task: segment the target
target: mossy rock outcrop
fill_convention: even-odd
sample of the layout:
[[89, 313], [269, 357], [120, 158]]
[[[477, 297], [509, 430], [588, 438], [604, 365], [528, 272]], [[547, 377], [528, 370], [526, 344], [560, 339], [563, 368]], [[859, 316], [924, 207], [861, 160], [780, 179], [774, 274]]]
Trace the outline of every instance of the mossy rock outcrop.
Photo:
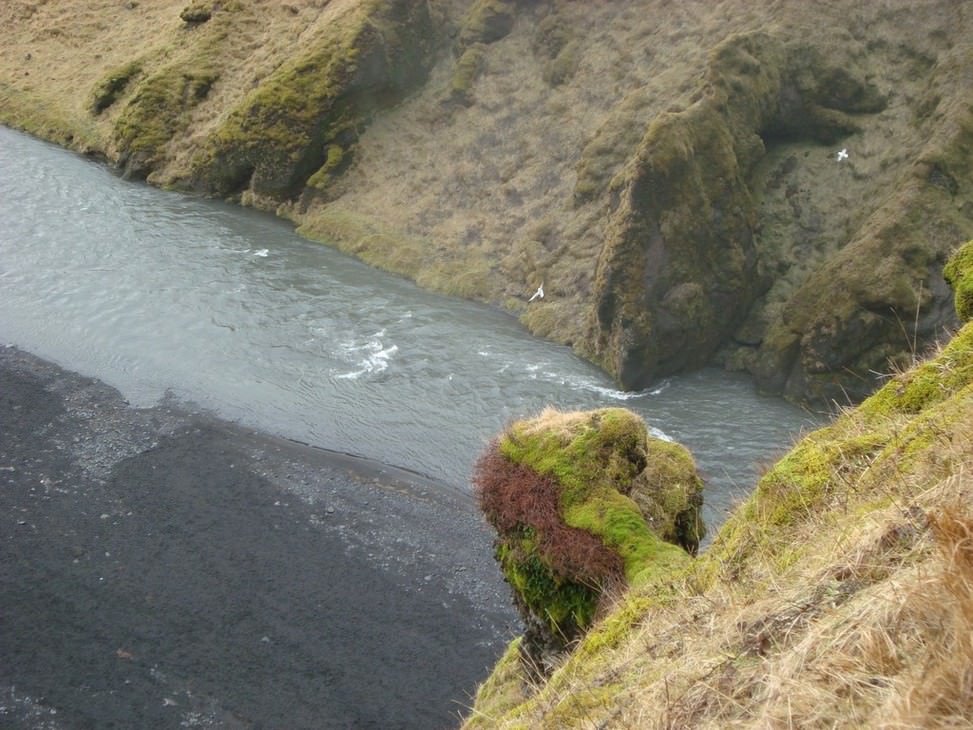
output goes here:
[[[825, 427], [806, 435], [760, 478], [750, 496], [730, 516], [705, 552], [678, 575], [632, 589], [581, 639], [546, 682], [525, 687], [525, 672], [515, 661], [524, 639], [514, 641], [482, 688], [463, 728], [625, 728], [645, 726], [647, 718], [667, 727], [757, 727], [776, 726], [947, 727], [967, 725], [973, 702], [963, 678], [969, 675], [973, 515], [970, 510], [973, 457], [973, 322], [967, 322], [943, 348], [893, 378], [856, 408], [847, 409]], [[963, 257], [966, 247], [951, 258], [950, 279], [973, 270]]]
[[966, 321], [973, 319], [973, 240], [965, 244], [953, 254], [944, 269], [944, 275], [954, 292], [955, 309], [961, 320]]
[[[148, 75], [136, 85], [133, 94], [115, 123], [115, 141], [118, 151], [118, 162], [126, 177], [145, 178], [162, 162], [165, 148], [172, 138], [185, 130], [191, 110], [203, 100], [220, 76], [213, 64], [190, 65], [178, 63], [165, 66]], [[120, 85], [130, 69], [135, 73], [136, 68], [126, 68], [109, 77], [105, 89], [107, 96], [96, 96], [96, 105], [113, 103], [110, 92], [117, 78]]]
[[247, 191], [255, 201], [266, 199], [269, 205], [293, 198], [303, 191], [308, 180], [324, 167], [316, 182], [335, 169], [333, 148], [341, 148], [345, 155], [377, 111], [395, 104], [424, 79], [432, 60], [435, 34], [426, 4], [395, 0], [366, 1], [327, 28], [300, 53], [268, 77], [234, 109], [193, 163], [192, 185], [212, 194], [227, 197]]
[[609, 186], [613, 207], [595, 281], [595, 300], [586, 343], [588, 356], [606, 368], [625, 387], [642, 388], [656, 377], [704, 365], [742, 322], [750, 305], [770, 284], [758, 267], [757, 207], [748, 183], [753, 167], [766, 152], [765, 138], [789, 137], [831, 142], [856, 130], [855, 114], [878, 112], [885, 102], [876, 89], [803, 45], [788, 45], [765, 32], [733, 36], [712, 51], [704, 87], [689, 108], [667, 112], [652, 121], [631, 161]]
[[516, 0], [475, 0], [462, 23], [457, 40], [456, 50], [460, 54], [473, 44], [487, 44], [496, 42], [506, 36], [513, 28], [516, 17]]
[[495, 554], [527, 627], [520, 651], [530, 670], [545, 674], [555, 657], [590, 627], [607, 596], [627, 585], [637, 585], [686, 564], [689, 554], [694, 555], [704, 531], [700, 515], [703, 485], [689, 452], [680, 445], [651, 437], [642, 419], [628, 410], [618, 408], [566, 413], [548, 409], [535, 419], [515, 422], [478, 460], [474, 481], [480, 507], [498, 534]]

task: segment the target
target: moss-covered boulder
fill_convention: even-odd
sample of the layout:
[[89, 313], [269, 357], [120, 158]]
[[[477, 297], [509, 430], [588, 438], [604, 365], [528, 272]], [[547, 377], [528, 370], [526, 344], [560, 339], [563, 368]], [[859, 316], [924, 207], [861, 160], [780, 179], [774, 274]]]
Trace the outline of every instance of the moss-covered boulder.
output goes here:
[[944, 276], [954, 291], [955, 308], [958, 316], [965, 322], [973, 318], [973, 241], [969, 241], [956, 251], [947, 263], [944, 269]]
[[192, 0], [180, 13], [180, 17], [186, 24], [196, 24], [206, 22], [210, 20], [215, 10], [219, 7], [220, 3], [209, 0]]
[[[118, 163], [127, 178], [146, 178], [163, 160], [167, 144], [187, 127], [191, 110], [203, 100], [220, 76], [214, 65], [204, 62], [187, 64], [180, 62], [161, 66], [145, 76], [135, 87], [134, 92], [114, 124], [114, 142], [118, 151]], [[95, 106], [113, 104], [112, 93], [113, 81], [118, 78], [118, 92], [123, 89], [128, 71], [137, 72], [138, 66], [131, 65], [108, 77], [105, 94], [96, 94]]]
[[471, 7], [463, 21], [457, 39], [456, 50], [459, 55], [473, 44], [487, 44], [495, 42], [509, 34], [513, 27], [515, 20], [516, 2], [512, 0], [476, 0]]
[[536, 418], [514, 423], [490, 446], [477, 463], [474, 480], [479, 506], [497, 532], [496, 557], [527, 627], [520, 651], [530, 670], [546, 674], [553, 659], [590, 627], [606, 597], [627, 585], [637, 585], [683, 565], [696, 550], [703, 531], [700, 513], [703, 486], [689, 453], [681, 446], [649, 436], [644, 421], [629, 410], [619, 408], [565, 413], [549, 409]]
[[215, 195], [226, 196], [247, 192], [254, 201], [268, 200], [268, 205], [295, 198], [318, 171], [327, 168], [314, 182], [335, 171], [333, 149], [343, 149], [343, 165], [348, 165], [346, 154], [375, 113], [396, 103], [424, 79], [432, 60], [435, 36], [427, 4], [398, 0], [371, 0], [355, 6], [302, 46], [302, 51], [261, 82], [227, 118], [193, 162], [193, 185]]

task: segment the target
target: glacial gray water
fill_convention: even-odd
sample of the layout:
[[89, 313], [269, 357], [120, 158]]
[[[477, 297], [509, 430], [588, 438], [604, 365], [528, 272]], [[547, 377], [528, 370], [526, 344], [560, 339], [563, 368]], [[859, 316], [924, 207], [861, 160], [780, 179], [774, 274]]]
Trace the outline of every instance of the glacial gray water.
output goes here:
[[780, 399], [758, 396], [749, 378], [713, 369], [664, 380], [641, 392], [618, 392], [608, 377], [561, 346], [533, 338], [513, 317], [488, 307], [423, 291], [406, 280], [377, 271], [324, 245], [299, 238], [288, 224], [271, 216], [121, 180], [101, 164], [0, 127], [0, 344], [10, 344], [115, 386], [133, 405], [150, 406], [167, 396], [195, 403], [222, 417], [289, 438], [413, 470], [466, 492], [472, 463], [491, 436], [512, 419], [535, 414], [549, 404], [564, 409], [624, 406], [639, 412], [652, 428], [690, 447], [707, 479], [706, 520], [712, 525], [751, 487], [761, 463], [771, 460], [818, 420]]

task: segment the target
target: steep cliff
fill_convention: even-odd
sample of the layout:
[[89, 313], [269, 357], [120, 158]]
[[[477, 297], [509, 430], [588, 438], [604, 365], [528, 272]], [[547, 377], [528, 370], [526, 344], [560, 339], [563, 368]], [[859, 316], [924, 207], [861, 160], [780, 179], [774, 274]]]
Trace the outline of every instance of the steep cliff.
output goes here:
[[[960, 307], [967, 322], [948, 343], [926, 360], [896, 375], [857, 408], [846, 411], [830, 425], [806, 436], [759, 480], [753, 493], [735, 510], [705, 553], [690, 564], [662, 565], [647, 581], [625, 592], [605, 617], [574, 645], [571, 654], [547, 680], [526, 673], [515, 659], [523, 641], [516, 640], [479, 691], [465, 728], [877, 727], [960, 727], [968, 725], [973, 709], [969, 678], [973, 652], [973, 331], [970, 310]], [[950, 281], [962, 281], [973, 272], [971, 241], [949, 263]]]
[[[518, 315], [533, 332], [573, 346], [629, 388], [640, 388], [656, 377], [713, 362], [752, 372], [763, 389], [798, 399], [844, 402], [866, 396], [891, 367], [903, 367], [957, 320], [941, 271], [947, 251], [973, 234], [971, 12], [952, 0], [877, 3], [720, 0], [708, 3], [475, 0], [192, 0], [146, 2], [9, 0], [0, 10], [7, 33], [0, 55], [0, 121], [110, 160], [133, 178], [236, 200], [291, 218], [300, 231], [437, 290], [497, 304]], [[527, 297], [543, 282], [546, 298], [527, 304]]]

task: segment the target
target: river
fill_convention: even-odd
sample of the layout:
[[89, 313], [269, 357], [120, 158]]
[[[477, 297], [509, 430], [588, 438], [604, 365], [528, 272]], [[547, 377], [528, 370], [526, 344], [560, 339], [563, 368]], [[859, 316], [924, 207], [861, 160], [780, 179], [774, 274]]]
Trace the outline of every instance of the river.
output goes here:
[[11, 344], [116, 387], [133, 405], [150, 406], [167, 397], [194, 403], [225, 418], [309, 444], [358, 455], [421, 473], [467, 493], [471, 465], [488, 440], [511, 420], [536, 413], [549, 404], [564, 409], [624, 406], [641, 414], [653, 429], [690, 447], [707, 481], [705, 519], [713, 526], [752, 485], [761, 465], [785, 450], [802, 431], [821, 421], [783, 400], [758, 395], [749, 377], [712, 369], [663, 380], [641, 392], [620, 392], [606, 375], [561, 346], [534, 338], [511, 316], [493, 308], [424, 291], [404, 279], [377, 271], [326, 246], [297, 237], [290, 225], [267, 214], [121, 180], [102, 164], [0, 127], [0, 343]]

